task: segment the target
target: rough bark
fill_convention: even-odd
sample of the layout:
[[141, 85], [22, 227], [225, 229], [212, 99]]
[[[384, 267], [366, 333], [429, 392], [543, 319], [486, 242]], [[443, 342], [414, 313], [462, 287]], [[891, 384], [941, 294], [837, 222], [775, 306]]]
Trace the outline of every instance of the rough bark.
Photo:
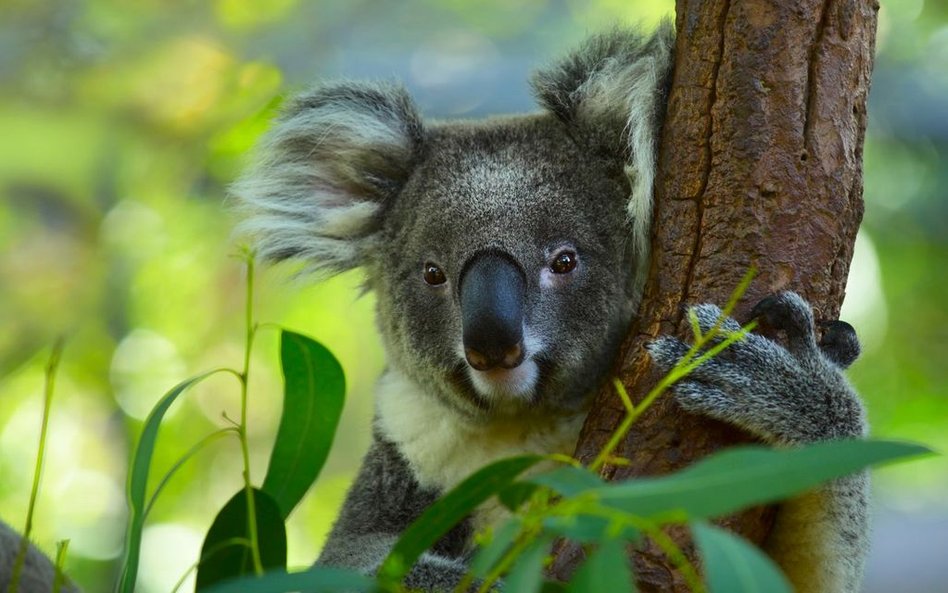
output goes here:
[[[737, 309], [737, 319], [746, 321], [749, 308], [765, 295], [788, 288], [799, 292], [813, 304], [817, 319], [836, 319], [841, 303], [857, 230], [862, 214], [862, 153], [878, 4], [873, 0], [678, 0], [676, 62], [660, 156], [652, 246], [653, 258], [640, 315], [632, 328], [616, 369], [635, 401], [640, 400], [657, 379], [642, 346], [658, 334], [690, 335], [684, 312], [688, 303], [725, 303], [749, 267], [759, 272]], [[723, 424], [686, 414], [665, 397], [638, 421], [617, 454], [632, 460], [629, 467], [606, 467], [603, 474], [612, 479], [668, 473], [723, 447], [750, 440], [747, 436]], [[610, 388], [600, 393], [576, 448], [579, 459], [591, 461], [624, 416], [623, 406]], [[670, 561], [654, 548], [634, 553], [641, 591], [688, 591]], [[774, 508], [755, 509], [724, 521], [730, 528], [761, 544], [772, 526]], [[567, 577], [584, 555], [580, 547], [560, 545], [551, 571], [555, 576]], [[690, 544], [684, 543], [686, 552], [695, 560]]]

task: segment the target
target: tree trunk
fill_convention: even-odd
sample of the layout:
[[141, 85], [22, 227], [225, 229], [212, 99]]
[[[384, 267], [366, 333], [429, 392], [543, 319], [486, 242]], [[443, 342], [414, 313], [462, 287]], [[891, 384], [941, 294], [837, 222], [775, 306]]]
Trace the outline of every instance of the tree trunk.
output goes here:
[[[878, 4], [875, 0], [677, 0], [676, 65], [659, 159], [652, 243], [652, 260], [643, 303], [620, 356], [617, 373], [637, 403], [658, 380], [643, 345], [660, 334], [691, 336], [684, 307], [701, 302], [725, 303], [750, 267], [759, 273], [737, 307], [736, 318], [747, 322], [747, 311], [764, 296], [787, 288], [801, 293], [814, 307], [817, 320], [837, 318], [862, 211], [862, 154]], [[607, 466], [602, 473], [611, 480], [670, 472], [723, 447], [750, 440], [748, 436], [718, 422], [686, 414], [664, 396], [639, 420], [617, 453], [632, 461], [628, 467]], [[600, 450], [626, 413], [611, 386], [600, 393], [580, 437], [576, 455], [587, 463]], [[634, 554], [641, 591], [688, 591], [669, 560], [653, 546]], [[772, 527], [774, 508], [756, 508], [722, 522], [759, 545]], [[582, 549], [565, 543], [558, 548], [551, 572], [561, 578], [569, 575], [583, 557]], [[693, 562], [695, 553], [681, 533], [675, 534]]]

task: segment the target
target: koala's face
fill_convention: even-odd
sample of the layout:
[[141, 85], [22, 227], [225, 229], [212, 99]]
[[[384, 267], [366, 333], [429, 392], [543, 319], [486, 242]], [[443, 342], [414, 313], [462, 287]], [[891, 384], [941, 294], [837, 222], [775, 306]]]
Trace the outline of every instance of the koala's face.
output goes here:
[[635, 269], [625, 208], [630, 190], [621, 162], [568, 134], [566, 126], [547, 114], [473, 124], [450, 124], [429, 131], [424, 155], [385, 216], [370, 270], [370, 282], [378, 293], [379, 321], [392, 364], [420, 385], [435, 387], [443, 399], [465, 410], [516, 410], [529, 406], [575, 409], [598, 384], [608, 368], [631, 315]]
[[377, 291], [379, 323], [392, 366], [423, 389], [468, 414], [520, 412], [526, 407], [575, 410], [603, 379], [634, 309], [646, 248], [655, 149], [669, 73], [671, 29], [646, 41], [626, 31], [595, 38], [573, 55], [533, 77], [534, 89], [544, 110], [534, 115], [467, 123], [426, 125], [403, 88], [383, 84], [343, 82], [321, 86], [294, 99], [264, 139], [257, 164], [233, 189], [249, 215], [243, 227], [255, 235], [259, 254], [267, 260], [302, 259], [316, 272], [366, 268], [369, 286]]

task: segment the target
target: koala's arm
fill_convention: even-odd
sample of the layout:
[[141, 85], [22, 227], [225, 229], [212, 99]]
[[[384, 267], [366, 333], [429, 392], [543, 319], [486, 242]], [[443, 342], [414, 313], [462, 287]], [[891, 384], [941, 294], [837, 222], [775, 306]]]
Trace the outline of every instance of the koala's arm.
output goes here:
[[[861, 401], [840, 371], [858, 356], [858, 342], [849, 326], [837, 321], [820, 344], [816, 343], [812, 310], [796, 293], [784, 292], [760, 302], [753, 312], [762, 323], [786, 333], [787, 347], [753, 333], [702, 365], [672, 389], [677, 401], [684, 409], [737, 425], [767, 442], [780, 446], [793, 446], [835, 439], [864, 437], [868, 429]], [[781, 505], [774, 531], [766, 545], [767, 551], [781, 565], [798, 593], [854, 593], [860, 590], [869, 531], [868, 496], [868, 474], [864, 471], [832, 482]], [[648, 347], [658, 366], [668, 369], [683, 356], [688, 347], [675, 338], [663, 337]], [[722, 312], [712, 304], [695, 307], [702, 331], [709, 331]], [[727, 330], [739, 330], [739, 324], [728, 318], [723, 327]]]
[[[400, 535], [438, 496], [437, 492], [421, 487], [395, 445], [376, 434], [359, 472], [347, 495], [344, 505], [316, 564], [353, 569], [368, 575], [374, 575]], [[466, 522], [456, 527], [420, 558], [407, 577], [405, 582], [408, 588], [425, 591], [452, 591], [466, 572], [465, 554], [470, 536], [470, 526]]]
[[[31, 543], [28, 548], [20, 575], [19, 584], [16, 593], [49, 593], [53, 590], [56, 577], [56, 569], [50, 559]], [[4, 522], [0, 521], [0, 592], [10, 592], [10, 582], [22, 539], [20, 534]], [[60, 591], [63, 593], [79, 593], [78, 589], [65, 578]]]

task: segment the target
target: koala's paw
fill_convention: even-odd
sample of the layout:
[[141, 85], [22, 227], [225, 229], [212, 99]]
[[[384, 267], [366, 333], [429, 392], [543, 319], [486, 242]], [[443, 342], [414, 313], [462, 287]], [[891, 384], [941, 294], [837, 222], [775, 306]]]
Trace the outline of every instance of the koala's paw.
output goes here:
[[[816, 342], [812, 312], [808, 304], [796, 293], [785, 292], [763, 299], [752, 311], [760, 323], [786, 334], [786, 347], [757, 334], [749, 334], [698, 367], [671, 388], [677, 402], [688, 411], [713, 417], [736, 425], [769, 442], [795, 444], [864, 435], [866, 427], [862, 404], [839, 370], [855, 358], [853, 343], [858, 353], [858, 342], [848, 324], [830, 328], [820, 345]], [[665, 336], [654, 341], [647, 347], [655, 362], [666, 372], [688, 352], [688, 346], [676, 338]], [[723, 312], [715, 305], [703, 304], [693, 308], [702, 332], [706, 333], [719, 322]], [[728, 317], [720, 322], [722, 331], [712, 342], [718, 343], [741, 326]]]

